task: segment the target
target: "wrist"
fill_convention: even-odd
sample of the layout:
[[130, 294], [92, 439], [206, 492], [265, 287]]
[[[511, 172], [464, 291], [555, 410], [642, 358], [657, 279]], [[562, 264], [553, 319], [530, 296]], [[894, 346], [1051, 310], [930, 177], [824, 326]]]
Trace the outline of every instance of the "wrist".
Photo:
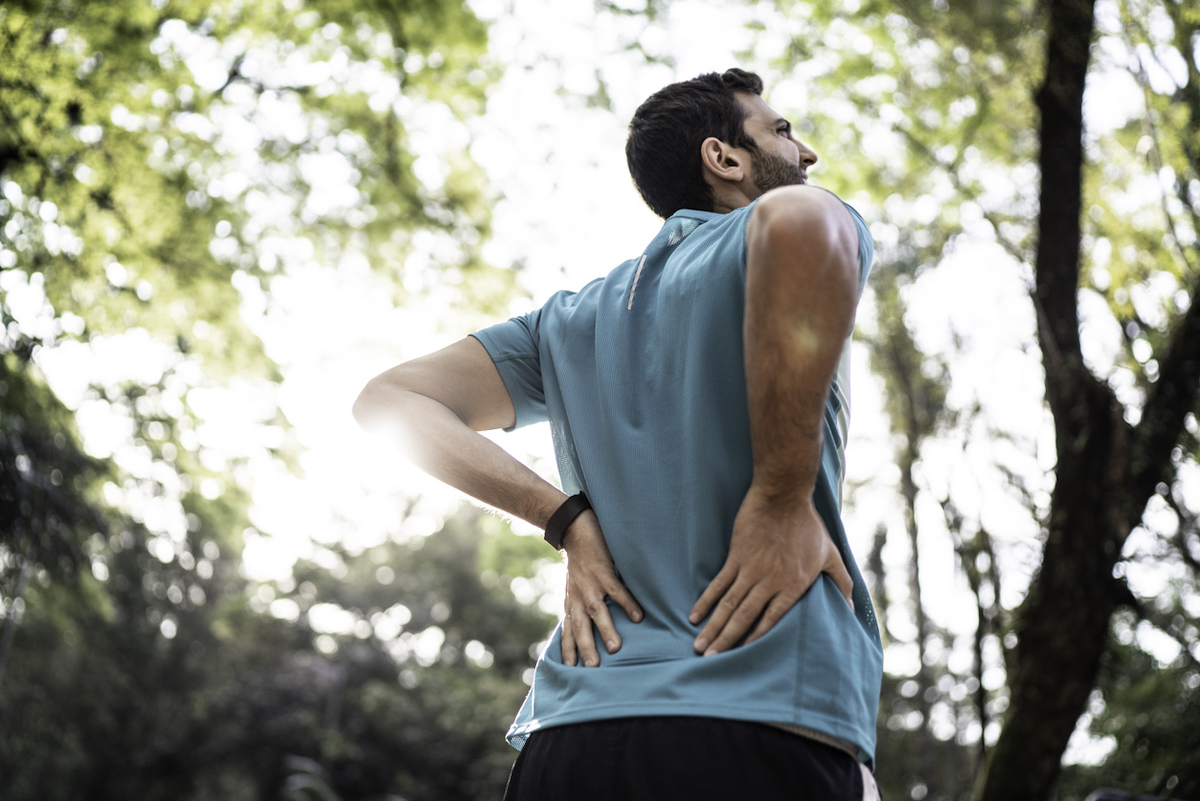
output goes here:
[[756, 471], [746, 495], [763, 506], [781, 509], [793, 509], [806, 505], [811, 505], [815, 486], [815, 480], [792, 477], [785, 479], [779, 476], [763, 477]]
[[753, 444], [753, 467], [751, 489], [764, 498], [783, 505], [794, 505], [810, 499], [814, 490], [823, 450], [824, 439], [821, 432], [806, 432], [803, 436], [787, 437], [787, 444], [780, 440], [765, 444], [757, 440]]
[[546, 541], [558, 550], [562, 550], [564, 546], [564, 539], [568, 530], [579, 516], [592, 509], [591, 505], [586, 496], [582, 491], [565, 500], [552, 514], [546, 524], [544, 537]]
[[584, 520], [590, 515], [594, 518], [594, 512], [591, 508], [583, 512], [565, 529], [561, 543], [561, 551], [569, 559], [572, 553], [576, 552], [582, 543], [588, 540], [586, 534], [579, 533], [585, 526]]

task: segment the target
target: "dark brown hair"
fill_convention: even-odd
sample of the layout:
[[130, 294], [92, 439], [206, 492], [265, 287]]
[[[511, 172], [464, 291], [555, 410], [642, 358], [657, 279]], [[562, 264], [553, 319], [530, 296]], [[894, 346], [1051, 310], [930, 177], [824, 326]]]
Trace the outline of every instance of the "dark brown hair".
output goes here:
[[682, 208], [713, 210], [713, 191], [703, 178], [700, 147], [705, 138], [715, 137], [733, 146], [757, 150], [755, 143], [744, 131], [745, 112], [733, 93], [740, 91], [760, 95], [764, 86], [761, 77], [735, 67], [721, 74], [710, 73], [665, 87], [648, 98], [636, 111], [630, 123], [626, 149], [627, 163], [635, 185], [650, 208], [663, 219]]

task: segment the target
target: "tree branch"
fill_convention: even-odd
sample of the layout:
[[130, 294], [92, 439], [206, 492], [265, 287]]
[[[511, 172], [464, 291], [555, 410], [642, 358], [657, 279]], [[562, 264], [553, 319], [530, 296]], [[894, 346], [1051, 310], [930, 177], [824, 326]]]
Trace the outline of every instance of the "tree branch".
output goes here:
[[[1092, 26], [1092, 8], [1089, 2], [1067, 0], [1053, 7], [1062, 16], [1051, 24], [1056, 39], [1051, 45], [1046, 77], [1035, 98], [1042, 118], [1039, 168], [1041, 173], [1035, 268], [1035, 291], [1039, 336], [1047, 372], [1047, 399], [1056, 420], [1060, 445], [1070, 443], [1086, 419], [1089, 393], [1084, 385], [1092, 376], [1083, 363], [1080, 342], [1077, 296], [1080, 255], [1083, 147], [1082, 138], [1082, 102]], [[1070, 455], [1070, 449], [1060, 449], [1059, 462]]]
[[1181, 648], [1181, 654], [1193, 669], [1200, 667], [1200, 663], [1191, 651], [1192, 643], [1177, 626], [1163, 618], [1152, 604], [1146, 604], [1132, 592], [1125, 580], [1114, 578], [1115, 596], [1119, 604], [1127, 607], [1132, 610], [1139, 619], [1148, 623], [1174, 640]]
[[[1136, 429], [1129, 469], [1131, 491], [1148, 496], [1168, 468], [1170, 450], [1176, 446], [1182, 433], [1185, 414], [1196, 407], [1200, 385], [1200, 276], [1192, 275], [1193, 284], [1189, 309], [1175, 324], [1165, 358], [1160, 359], [1160, 376], [1145, 403], [1142, 418]], [[1188, 62], [1188, 80], [1179, 90], [1188, 112], [1181, 143], [1193, 172], [1200, 171], [1197, 155], [1186, 146], [1200, 134], [1200, 73], [1194, 63]], [[1190, 36], [1196, 31], [1183, 14], [1176, 12], [1168, 2], [1167, 7], [1176, 26], [1177, 42], [1185, 59], [1194, 55]]]
[[[1165, 478], [1171, 464], [1169, 453], [1177, 444], [1183, 431], [1185, 415], [1196, 407], [1200, 386], [1200, 278], [1193, 288], [1189, 309], [1175, 324], [1166, 355], [1160, 361], [1160, 377], [1151, 389], [1143, 407], [1142, 418], [1134, 430], [1131, 446], [1131, 456], [1127, 472], [1129, 479], [1127, 486], [1134, 497], [1149, 497], [1157, 484]], [[1136, 513], [1140, 519], [1140, 505]]]

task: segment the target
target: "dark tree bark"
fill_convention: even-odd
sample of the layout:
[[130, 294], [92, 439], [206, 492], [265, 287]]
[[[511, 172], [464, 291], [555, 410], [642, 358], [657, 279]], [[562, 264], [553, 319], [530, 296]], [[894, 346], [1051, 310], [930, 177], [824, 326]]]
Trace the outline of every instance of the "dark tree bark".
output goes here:
[[1114, 604], [1111, 572], [1127, 522], [1112, 514], [1111, 497], [1123, 474], [1121, 459], [1128, 446], [1128, 431], [1119, 406], [1108, 387], [1094, 378], [1083, 362], [1080, 346], [1077, 308], [1083, 151], [1082, 103], [1093, 29], [1095, 0], [1050, 0], [1048, 4], [1047, 53], [1044, 82], [1035, 97], [1041, 116], [1039, 165], [1041, 172], [1035, 292], [1039, 338], [1046, 375], [1046, 397], [1055, 421], [1058, 464], [1042, 563], [1014, 623], [1018, 639], [1010, 682], [1010, 707], [1004, 727], [981, 780], [978, 796], [985, 801], [1048, 798], [1059, 772], [1062, 753], [1093, 688]]
[[1041, 566], [1014, 621], [1018, 641], [1009, 679], [1010, 705], [1003, 730], [975, 793], [983, 801], [1050, 798], [1066, 744], [1096, 682], [1100, 658], [1107, 645], [1111, 614], [1129, 595], [1111, 574], [1130, 530], [1140, 522], [1146, 504], [1160, 482], [1171, 478], [1171, 452], [1182, 434], [1185, 415], [1195, 407], [1200, 379], [1200, 300], [1193, 291], [1190, 309], [1176, 324], [1157, 381], [1148, 395], [1138, 425], [1132, 428], [1108, 385], [1096, 379], [1082, 362], [1076, 294], [1079, 278], [1083, 119], [1082, 102], [1094, 22], [1094, 0], [1048, 0], [1046, 77], [1035, 98], [1041, 114], [1040, 192], [1035, 293], [1039, 337], [1046, 377], [1046, 397], [1054, 418], [1058, 461]]

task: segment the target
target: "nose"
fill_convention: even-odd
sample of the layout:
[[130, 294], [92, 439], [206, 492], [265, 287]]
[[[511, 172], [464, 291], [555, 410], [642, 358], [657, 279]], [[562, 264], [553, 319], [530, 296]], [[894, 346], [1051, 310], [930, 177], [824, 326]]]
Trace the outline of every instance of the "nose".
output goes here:
[[810, 167], [818, 161], [818, 156], [814, 151], [802, 142], [797, 142], [799, 149], [799, 158], [801, 163], [805, 168]]

